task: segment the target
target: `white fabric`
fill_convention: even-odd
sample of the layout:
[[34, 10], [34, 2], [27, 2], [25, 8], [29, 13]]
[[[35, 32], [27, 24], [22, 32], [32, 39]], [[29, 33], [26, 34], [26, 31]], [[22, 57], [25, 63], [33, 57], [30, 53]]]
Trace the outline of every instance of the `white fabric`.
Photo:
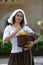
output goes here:
[[[22, 52], [22, 48], [20, 47], [18, 47], [17, 42], [17, 37], [18, 33], [16, 33], [16, 35], [11, 39], [10, 40], [12, 44], [12, 48], [11, 53], [15, 53]], [[11, 33], [15, 30], [13, 30], [11, 25], [9, 25], [5, 28], [3, 36], [3, 42], [4, 40], [8, 35], [13, 34]], [[30, 32], [34, 33], [28, 26], [24, 26], [22, 30], [27, 30], [30, 34]], [[25, 50], [27, 50], [26, 48]]]
[[26, 17], [24, 11], [22, 9], [18, 9], [14, 11], [11, 15], [8, 20], [8, 22], [12, 24], [12, 19], [16, 14], [17, 12], [21, 11], [23, 13], [24, 17], [24, 23], [26, 26], [27, 22]]
[[32, 29], [30, 27], [26, 26], [25, 25], [23, 29], [27, 31], [29, 32], [27, 33], [34, 33]]

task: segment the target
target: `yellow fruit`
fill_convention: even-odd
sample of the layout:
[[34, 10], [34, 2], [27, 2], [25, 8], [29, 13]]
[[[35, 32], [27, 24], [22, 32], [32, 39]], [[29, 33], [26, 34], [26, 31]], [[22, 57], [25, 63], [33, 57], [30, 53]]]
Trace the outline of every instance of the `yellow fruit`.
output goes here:
[[20, 32], [20, 35], [27, 35], [27, 33], [25, 32]]

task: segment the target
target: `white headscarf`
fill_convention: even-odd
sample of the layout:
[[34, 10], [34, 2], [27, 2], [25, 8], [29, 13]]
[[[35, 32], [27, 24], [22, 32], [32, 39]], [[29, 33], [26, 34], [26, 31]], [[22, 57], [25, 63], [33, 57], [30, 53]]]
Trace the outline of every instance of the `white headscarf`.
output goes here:
[[24, 23], [26, 26], [27, 22], [26, 17], [24, 11], [22, 9], [18, 9], [14, 11], [11, 15], [8, 20], [8, 22], [12, 24], [13, 22], [12, 23], [12, 19], [16, 14], [17, 12], [21, 11], [23, 13], [24, 17]]

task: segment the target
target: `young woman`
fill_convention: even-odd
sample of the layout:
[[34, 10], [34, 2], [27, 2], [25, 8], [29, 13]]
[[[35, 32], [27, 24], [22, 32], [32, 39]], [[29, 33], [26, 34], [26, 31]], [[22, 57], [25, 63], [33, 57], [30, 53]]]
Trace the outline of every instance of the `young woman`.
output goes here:
[[[9, 23], [11, 23], [11, 25], [9, 25], [5, 28], [3, 36], [3, 42], [6, 43], [10, 40], [12, 44], [12, 48], [11, 53], [9, 60], [8, 65], [34, 65], [34, 62], [33, 57], [31, 52], [31, 48], [35, 45], [33, 44], [37, 41], [32, 42], [32, 41], [29, 42], [31, 43], [24, 46], [27, 47], [22, 50], [22, 47], [18, 47], [18, 45], [16, 44], [18, 44], [17, 40], [18, 32], [22, 30], [24, 30], [28, 32], [29, 33], [34, 33], [31, 28], [30, 29], [27, 25], [26, 27], [27, 23], [27, 22], [25, 14], [23, 10], [22, 9], [18, 9], [13, 12], [8, 20]], [[23, 50], [24, 50], [24, 51], [23, 52]]]

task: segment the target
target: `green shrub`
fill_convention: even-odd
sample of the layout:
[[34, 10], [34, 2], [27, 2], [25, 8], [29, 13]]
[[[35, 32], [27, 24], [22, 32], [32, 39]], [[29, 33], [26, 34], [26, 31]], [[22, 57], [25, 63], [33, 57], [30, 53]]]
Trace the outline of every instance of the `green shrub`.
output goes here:
[[0, 39], [0, 53], [2, 49], [1, 45], [2, 47], [2, 39]]
[[39, 49], [43, 49], [43, 36], [40, 35], [38, 39]]
[[2, 44], [2, 53], [10, 53], [11, 52], [12, 44], [10, 42]]
[[[38, 44], [37, 44], [32, 48], [33, 55], [39, 55], [39, 52], [41, 52], [40, 50], [43, 50], [43, 36], [41, 35], [38, 36]], [[42, 52], [43, 52], [43, 51]]]
[[0, 53], [10, 53], [11, 51], [12, 45], [10, 41], [8, 43], [4, 43], [3, 45], [3, 41], [4, 40], [0, 39]]
[[34, 56], [38, 56], [38, 44], [37, 44], [33, 46], [32, 51], [32, 52]]

